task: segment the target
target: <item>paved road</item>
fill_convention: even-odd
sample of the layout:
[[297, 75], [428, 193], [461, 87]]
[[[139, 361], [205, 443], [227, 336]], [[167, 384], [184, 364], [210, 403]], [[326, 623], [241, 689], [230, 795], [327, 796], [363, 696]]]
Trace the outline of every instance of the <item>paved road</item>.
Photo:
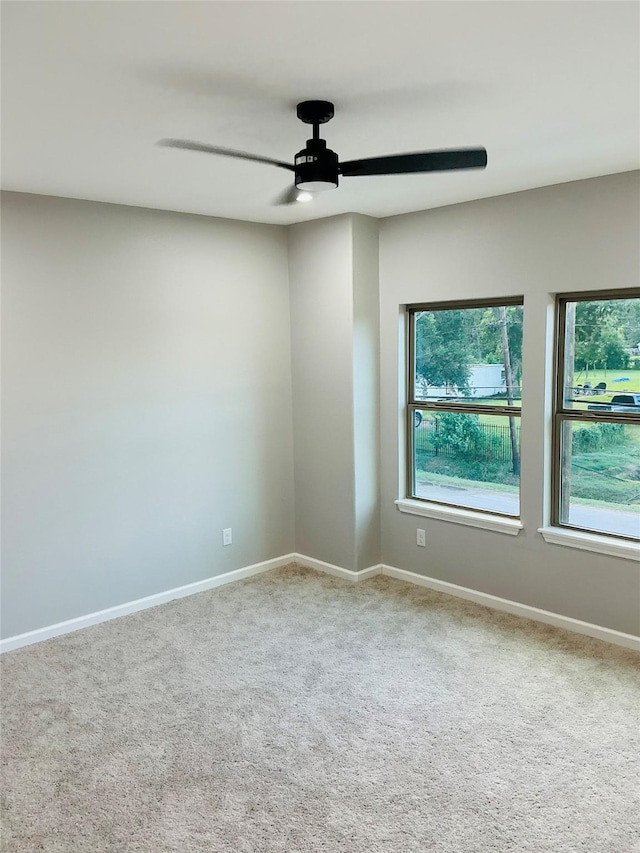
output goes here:
[[[457, 488], [453, 486], [439, 486], [423, 484], [417, 486], [417, 495], [427, 499], [443, 501], [472, 508], [515, 515], [519, 513], [517, 495], [478, 488]], [[605, 531], [621, 535], [636, 537], [640, 535], [640, 515], [636, 512], [588, 506], [583, 504], [573, 504], [570, 509], [569, 524], [597, 531]]]

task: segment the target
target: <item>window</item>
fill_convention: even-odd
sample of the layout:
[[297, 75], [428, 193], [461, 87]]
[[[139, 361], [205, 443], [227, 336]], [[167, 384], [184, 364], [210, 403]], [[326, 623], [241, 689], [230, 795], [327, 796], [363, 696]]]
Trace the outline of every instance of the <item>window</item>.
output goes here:
[[552, 521], [554, 525], [631, 540], [640, 540], [640, 290], [596, 294], [571, 294], [558, 297], [557, 312], [557, 353], [552, 482]]
[[522, 385], [522, 298], [489, 301], [407, 306], [409, 344], [408, 348], [407, 459], [407, 494], [410, 499], [517, 518], [519, 514], [521, 389]]

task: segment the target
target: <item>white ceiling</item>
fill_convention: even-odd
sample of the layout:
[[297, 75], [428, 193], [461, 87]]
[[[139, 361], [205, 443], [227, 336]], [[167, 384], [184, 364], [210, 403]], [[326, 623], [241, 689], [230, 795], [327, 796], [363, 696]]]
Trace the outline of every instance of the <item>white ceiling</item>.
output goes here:
[[[381, 217], [640, 167], [640, 5], [634, 2], [366, 2], [299, 2], [2, 2], [2, 186], [6, 189], [182, 211], [263, 222], [286, 223], [352, 211]], [[180, 137], [291, 161], [311, 133], [295, 116], [295, 103], [308, 98], [334, 100], [337, 114], [321, 131], [342, 160], [407, 151], [485, 145], [490, 161], [484, 172], [344, 178], [337, 190], [319, 195], [312, 203], [280, 207], [270, 204], [291, 180], [287, 172], [270, 166], [155, 146], [162, 137]]]

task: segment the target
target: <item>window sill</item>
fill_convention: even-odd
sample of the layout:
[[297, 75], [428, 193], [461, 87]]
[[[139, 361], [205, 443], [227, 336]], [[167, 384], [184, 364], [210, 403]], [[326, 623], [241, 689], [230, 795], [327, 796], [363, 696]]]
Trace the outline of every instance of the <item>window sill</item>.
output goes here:
[[394, 501], [400, 512], [451, 522], [515, 536], [524, 528], [519, 519], [504, 517], [472, 510], [446, 506], [438, 504], [408, 499], [402, 499]]
[[547, 543], [580, 549], [633, 560], [640, 561], [640, 545], [634, 542], [573, 530], [568, 530], [556, 527], [541, 527], [538, 531]]

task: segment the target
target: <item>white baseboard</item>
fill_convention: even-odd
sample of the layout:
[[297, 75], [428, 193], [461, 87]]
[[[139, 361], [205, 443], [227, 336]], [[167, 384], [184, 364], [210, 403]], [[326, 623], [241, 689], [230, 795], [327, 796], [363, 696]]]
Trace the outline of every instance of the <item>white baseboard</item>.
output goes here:
[[640, 652], [640, 637], [593, 624], [509, 600], [440, 580], [382, 564], [381, 573], [388, 576], [450, 595], [472, 601], [481, 605], [529, 619], [551, 625]]
[[360, 571], [354, 571], [310, 557], [295, 553], [292, 557], [296, 562], [305, 567], [329, 574], [353, 582], [358, 582], [382, 573], [382, 565], [375, 565]]
[[350, 571], [341, 567], [299, 554], [293, 554], [295, 561], [304, 566], [354, 582], [365, 580], [376, 575], [381, 574], [421, 586], [456, 597], [472, 601], [484, 606], [588, 636], [630, 649], [640, 651], [640, 637], [593, 624], [475, 590], [383, 564], [371, 567], [359, 572]]
[[482, 592], [386, 565], [375, 565], [358, 572], [296, 553], [291, 553], [163, 592], [12, 637], [0, 641], [0, 653], [10, 651], [169, 602], [170, 601], [202, 592], [284, 566], [292, 562], [353, 582], [359, 582], [381, 574], [480, 604], [495, 609], [585, 635], [624, 647], [640, 651], [640, 637], [628, 634], [501, 598]]
[[0, 641], [0, 653], [7, 652], [117, 618], [166, 603], [170, 601], [202, 592], [281, 567], [297, 559], [297, 555], [289, 554], [218, 575], [196, 582], [139, 599], [39, 629], [11, 637]]

